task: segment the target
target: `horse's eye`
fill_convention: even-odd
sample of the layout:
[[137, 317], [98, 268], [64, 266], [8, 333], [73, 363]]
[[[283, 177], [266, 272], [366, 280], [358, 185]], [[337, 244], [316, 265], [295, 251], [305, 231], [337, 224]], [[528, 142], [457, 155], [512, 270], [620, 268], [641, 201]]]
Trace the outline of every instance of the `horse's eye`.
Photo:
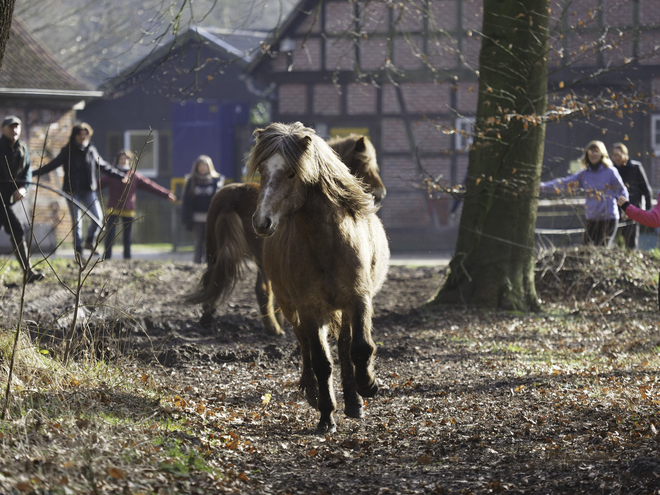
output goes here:
[[295, 171], [292, 170], [289, 175], [288, 178], [288, 179], [292, 179], [294, 178], [296, 174]]

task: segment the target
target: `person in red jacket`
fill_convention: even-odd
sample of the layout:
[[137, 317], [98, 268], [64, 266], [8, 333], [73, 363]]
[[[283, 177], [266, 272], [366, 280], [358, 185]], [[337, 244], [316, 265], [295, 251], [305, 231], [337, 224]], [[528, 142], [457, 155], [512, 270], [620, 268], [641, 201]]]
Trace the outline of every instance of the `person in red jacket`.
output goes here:
[[107, 230], [105, 240], [105, 259], [112, 259], [112, 246], [116, 236], [116, 227], [121, 217], [123, 224], [123, 233], [124, 259], [131, 259], [131, 242], [132, 227], [136, 214], [136, 198], [138, 189], [143, 190], [175, 202], [177, 197], [169, 190], [152, 181], [136, 170], [135, 165], [135, 156], [131, 151], [124, 149], [119, 152], [114, 161], [114, 166], [119, 170], [126, 173], [128, 180], [127, 184], [113, 177], [102, 177], [101, 182], [102, 187], [109, 187], [106, 211], [107, 217]]
[[[659, 195], [657, 204], [650, 210], [646, 211], [629, 203], [629, 201], [623, 196], [618, 197], [617, 202], [620, 207], [629, 219], [648, 227], [655, 228], [660, 227], [660, 195]], [[658, 287], [658, 294], [659, 310], [660, 308], [660, 281]]]

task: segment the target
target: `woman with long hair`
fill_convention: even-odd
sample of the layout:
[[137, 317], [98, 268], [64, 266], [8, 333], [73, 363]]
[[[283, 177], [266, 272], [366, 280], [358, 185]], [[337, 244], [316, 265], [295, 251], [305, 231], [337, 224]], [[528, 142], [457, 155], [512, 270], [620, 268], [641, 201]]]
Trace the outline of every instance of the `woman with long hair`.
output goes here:
[[585, 211], [586, 225], [583, 239], [585, 244], [610, 247], [618, 229], [619, 211], [616, 197], [623, 196], [628, 199], [628, 191], [611, 160], [603, 142], [595, 140], [586, 145], [581, 161], [583, 169], [575, 174], [539, 184], [542, 193], [548, 193], [553, 192], [557, 194], [572, 192], [579, 189], [586, 192]]
[[216, 191], [224, 185], [225, 178], [215, 170], [212, 160], [208, 155], [200, 155], [193, 163], [191, 171], [186, 178], [183, 195], [183, 222], [187, 229], [193, 231], [194, 237], [194, 249], [193, 262], [200, 264], [205, 257], [205, 234], [207, 214], [212, 198]]

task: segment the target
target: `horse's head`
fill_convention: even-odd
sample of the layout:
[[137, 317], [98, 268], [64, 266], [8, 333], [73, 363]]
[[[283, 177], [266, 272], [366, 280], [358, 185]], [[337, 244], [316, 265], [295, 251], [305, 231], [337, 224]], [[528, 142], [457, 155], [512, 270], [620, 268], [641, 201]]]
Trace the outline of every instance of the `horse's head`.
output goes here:
[[370, 140], [366, 136], [357, 134], [352, 134], [344, 138], [338, 138], [331, 140], [328, 144], [337, 152], [341, 159], [348, 167], [351, 173], [362, 180], [366, 186], [367, 191], [371, 193], [376, 204], [380, 203], [386, 195], [386, 189], [379, 173], [379, 169], [376, 158], [376, 152], [374, 147]]
[[[285, 124], [272, 124], [267, 129], [255, 131], [256, 145], [250, 157], [248, 168], [248, 174], [260, 173], [261, 179], [261, 184], [257, 207], [252, 219], [253, 228], [258, 235], [265, 237], [271, 236], [276, 230], [282, 218], [296, 211], [304, 204], [307, 192], [304, 168], [299, 165], [309, 159], [308, 153], [312, 140], [310, 135], [299, 132], [284, 132], [278, 127]], [[300, 125], [303, 129], [308, 130]]]

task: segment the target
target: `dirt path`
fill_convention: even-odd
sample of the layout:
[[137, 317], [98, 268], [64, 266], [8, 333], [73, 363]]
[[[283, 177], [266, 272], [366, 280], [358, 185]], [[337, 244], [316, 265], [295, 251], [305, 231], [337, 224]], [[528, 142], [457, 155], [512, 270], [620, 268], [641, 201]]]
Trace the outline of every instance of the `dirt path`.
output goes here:
[[[660, 488], [660, 460], [657, 456], [658, 373], [655, 346], [659, 344], [654, 294], [639, 298], [633, 320], [623, 304], [608, 303], [608, 314], [581, 306], [574, 314], [556, 303], [548, 303], [551, 312], [540, 315], [477, 312], [459, 308], [433, 314], [417, 309], [435, 292], [441, 280], [438, 267], [392, 267], [386, 285], [375, 301], [374, 339], [378, 344], [377, 373], [382, 385], [378, 396], [368, 401], [366, 419], [354, 420], [343, 416], [340, 384], [336, 383], [338, 406], [337, 433], [325, 438], [313, 435], [319, 415], [306, 404], [298, 390], [299, 352], [290, 328], [282, 339], [267, 337], [259, 325], [253, 291], [254, 273], [239, 285], [229, 301], [218, 310], [217, 329], [205, 330], [197, 324], [201, 309], [183, 305], [182, 297], [200, 277], [199, 268], [185, 262], [139, 261], [102, 263], [90, 277], [84, 291], [86, 325], [106, 336], [107, 348], [117, 347], [136, 352], [145, 363], [155, 357], [163, 366], [152, 365], [151, 372], [170, 383], [173, 402], [161, 405], [173, 418], [184, 419], [192, 432], [185, 440], [205, 451], [209, 460], [236, 475], [216, 482], [212, 491], [251, 493], [615, 493], [650, 493]], [[66, 327], [65, 314], [73, 299], [49, 276], [49, 283], [30, 285], [26, 317], [46, 346], [54, 329]], [[17, 289], [5, 289], [3, 313], [10, 316], [17, 305]], [[209, 493], [208, 486], [194, 476], [186, 480], [185, 493]]]

